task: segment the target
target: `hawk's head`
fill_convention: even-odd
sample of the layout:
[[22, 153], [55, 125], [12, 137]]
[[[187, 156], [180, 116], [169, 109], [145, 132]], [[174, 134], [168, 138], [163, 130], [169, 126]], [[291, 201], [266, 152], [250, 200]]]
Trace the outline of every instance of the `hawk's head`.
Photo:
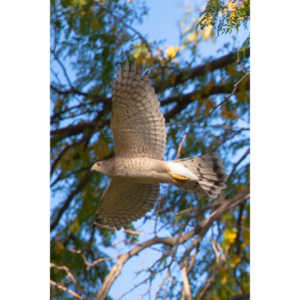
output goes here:
[[93, 164], [90, 170], [92, 171], [96, 171], [109, 176], [112, 172], [114, 165], [112, 158], [107, 160], [99, 161]]

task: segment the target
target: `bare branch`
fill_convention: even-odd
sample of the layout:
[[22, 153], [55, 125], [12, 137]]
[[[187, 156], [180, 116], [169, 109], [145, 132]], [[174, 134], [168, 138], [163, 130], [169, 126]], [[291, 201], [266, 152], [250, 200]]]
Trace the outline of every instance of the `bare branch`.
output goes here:
[[164, 277], [160, 284], [155, 296], [155, 299], [157, 299], [159, 295], [159, 293], [161, 290], [165, 282], [169, 282], [168, 281], [170, 277], [170, 271], [168, 271], [167, 275]]
[[50, 280], [50, 284], [53, 286], [55, 286], [55, 287], [64, 291], [67, 292], [72, 295], [76, 298], [82, 300], [84, 299], [80, 296], [80, 295], [73, 291], [60, 284], [59, 284], [52, 280]]
[[[230, 65], [236, 62], [239, 56], [240, 50], [233, 52], [219, 58], [209, 63], [208, 62], [190, 69], [182, 69], [178, 71], [178, 74], [174, 80], [160, 83], [157, 85], [155, 85], [155, 92], [161, 92], [167, 89], [184, 83], [188, 80], [190, 80], [200, 76], [204, 76], [206, 74], [214, 71], [215, 70], [220, 69], [228, 65]], [[250, 55], [250, 49], [248, 48], [245, 52], [245, 58], [248, 58]]]
[[52, 263], [50, 263], [50, 267], [53, 268], [55, 268], [59, 270], [64, 270], [67, 274], [67, 276], [71, 278], [71, 280], [75, 283], [73, 284], [77, 284], [77, 281], [73, 275], [70, 271], [68, 267], [64, 266], [57, 266], [56, 264]]
[[53, 55], [55, 59], [58, 63], [61, 68], [68, 83], [71, 88], [73, 88], [73, 86], [71, 82], [70, 78], [66, 69], [64, 65], [61, 61], [57, 55], [57, 53], [52, 50], [51, 49], [51, 54]]
[[184, 135], [181, 140], [177, 151], [176, 158], [174, 159], [178, 159], [180, 155], [182, 149], [183, 143], [186, 138], [187, 134], [184, 134]]
[[71, 203], [75, 195], [79, 193], [82, 189], [88, 182], [90, 178], [91, 174], [90, 170], [89, 172], [88, 170], [81, 180], [77, 186], [74, 190], [70, 192], [67, 198], [54, 217], [50, 227], [50, 230], [53, 231], [56, 227], [65, 211], [67, 210]]
[[186, 266], [185, 265], [182, 269], [182, 275], [183, 285], [182, 298], [180, 299], [185, 300], [192, 300], [192, 298], [190, 286], [188, 277], [187, 272]]
[[228, 183], [230, 179], [233, 175], [235, 171], [242, 161], [247, 157], [250, 152], [250, 148], [246, 150], [246, 151], [241, 157], [234, 165], [230, 173], [230, 174], [227, 179], [227, 181]]
[[249, 196], [249, 190], [245, 190], [247, 191], [239, 193], [232, 201], [227, 200], [223, 202], [216, 210], [212, 212], [210, 216], [199, 223], [195, 228], [188, 232], [183, 235], [179, 235], [174, 237], [155, 237], [142, 243], [138, 244], [135, 248], [124, 254], [120, 256], [118, 262], [114, 265], [105, 279], [97, 294], [96, 300], [105, 300], [112, 285], [121, 272], [125, 264], [131, 257], [136, 255], [146, 248], [147, 248], [155, 244], [163, 244], [171, 246], [177, 246], [191, 239], [195, 235], [200, 235], [196, 238], [198, 239], [197, 243], [205, 235], [207, 231], [215, 220], [216, 220], [224, 214], [226, 210], [235, 206], [246, 200]]
[[247, 294], [236, 295], [238, 296], [234, 296], [229, 300], [249, 300], [250, 298], [250, 297], [249, 293], [245, 293]]
[[81, 255], [82, 258], [84, 262], [87, 267], [87, 270], [91, 269], [91, 268], [100, 263], [104, 261], [111, 260], [113, 259], [109, 257], [99, 258], [95, 260], [91, 263], [90, 264], [88, 260], [82, 252], [81, 250], [71, 249], [72, 248], [68, 248], [66, 249], [73, 253]]
[[116, 227], [102, 224], [100, 224], [96, 222], [93, 223], [93, 224], [98, 227], [101, 228], [108, 229], [116, 231], [122, 231], [133, 235], [137, 235], [148, 234], [144, 232], [139, 232], [123, 228], [121, 229], [117, 229]]
[[216, 106], [215, 106], [213, 110], [215, 110], [226, 103], [228, 100], [229, 102], [230, 97], [234, 95], [236, 92], [238, 88], [240, 83], [248, 77], [250, 76], [250, 73], [248, 72], [244, 74], [234, 85], [233, 90], [232, 90], [230, 95], [224, 98], [224, 100]]
[[212, 243], [212, 247], [216, 257], [217, 264], [213, 271], [213, 274], [207, 279], [205, 284], [198, 296], [198, 299], [204, 299], [206, 294], [208, 291], [212, 286], [216, 279], [217, 275], [221, 270], [226, 260], [226, 257], [222, 248], [220, 244], [213, 240]]

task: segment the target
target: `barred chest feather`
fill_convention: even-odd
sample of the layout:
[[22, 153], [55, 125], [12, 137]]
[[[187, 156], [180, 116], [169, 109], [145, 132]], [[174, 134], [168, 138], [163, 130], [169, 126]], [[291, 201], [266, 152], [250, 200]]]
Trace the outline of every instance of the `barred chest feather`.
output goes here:
[[167, 171], [167, 165], [165, 161], [148, 158], [144, 157], [136, 158], [127, 158], [117, 157], [114, 162], [114, 176], [132, 178], [135, 182], [144, 183], [154, 183], [167, 182], [171, 182], [171, 179]]

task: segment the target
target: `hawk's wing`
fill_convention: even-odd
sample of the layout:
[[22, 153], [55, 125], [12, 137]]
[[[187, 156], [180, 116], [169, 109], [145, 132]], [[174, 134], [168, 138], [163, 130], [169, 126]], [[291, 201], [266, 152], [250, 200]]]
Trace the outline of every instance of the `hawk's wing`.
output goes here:
[[117, 77], [113, 85], [112, 110], [112, 114], [111, 127], [113, 132], [115, 144], [115, 152], [116, 156], [129, 157], [147, 157], [157, 159], [163, 159], [166, 141], [165, 122], [164, 118], [160, 110], [160, 104], [148, 78], [142, 76], [136, 72], [135, 68], [129, 69], [128, 63], [123, 70], [118, 70]]
[[97, 215], [97, 217], [101, 218], [104, 224], [116, 226], [117, 228], [128, 225], [133, 221], [144, 216], [146, 212], [152, 208], [159, 194], [159, 184], [142, 184], [133, 182], [129, 179], [119, 178], [114, 177], [101, 200], [99, 209]]

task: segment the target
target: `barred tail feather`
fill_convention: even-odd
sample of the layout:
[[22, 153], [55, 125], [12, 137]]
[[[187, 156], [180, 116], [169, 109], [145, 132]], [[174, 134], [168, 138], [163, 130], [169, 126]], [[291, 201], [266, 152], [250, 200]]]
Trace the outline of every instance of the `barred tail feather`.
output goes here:
[[[189, 191], [195, 193], [203, 194], [213, 198], [217, 197], [224, 188], [225, 188], [226, 176], [225, 170], [222, 161], [214, 154], [206, 154], [206, 155], [195, 157], [180, 159], [172, 161], [173, 164], [177, 164], [189, 170], [194, 175], [193, 178], [189, 177], [190, 180], [184, 180], [176, 182], [176, 185], [181, 188]], [[195, 177], [197, 178], [195, 181]]]

